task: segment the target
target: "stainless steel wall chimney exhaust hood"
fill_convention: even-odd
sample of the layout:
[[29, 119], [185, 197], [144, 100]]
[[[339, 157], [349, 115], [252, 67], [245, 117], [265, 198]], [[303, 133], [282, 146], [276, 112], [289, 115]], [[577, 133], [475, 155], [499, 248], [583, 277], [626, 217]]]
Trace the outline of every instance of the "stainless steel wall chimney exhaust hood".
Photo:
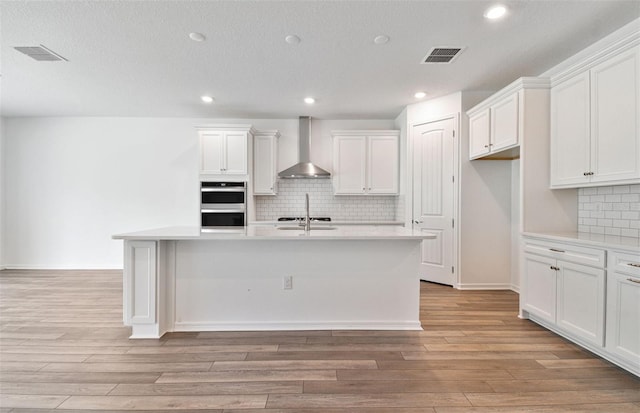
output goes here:
[[327, 171], [311, 163], [310, 158], [311, 117], [299, 117], [299, 162], [291, 167], [279, 172], [278, 177], [291, 179], [300, 178], [330, 178], [330, 173]]

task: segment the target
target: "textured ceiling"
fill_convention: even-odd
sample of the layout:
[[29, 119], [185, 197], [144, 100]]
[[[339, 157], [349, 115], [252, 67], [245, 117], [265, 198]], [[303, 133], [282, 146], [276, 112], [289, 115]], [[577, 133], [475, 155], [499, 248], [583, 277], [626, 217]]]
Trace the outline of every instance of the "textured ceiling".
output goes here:
[[[404, 1], [1, 1], [0, 6], [2, 116], [136, 116], [242, 118], [293, 118], [301, 114], [322, 118], [395, 118], [406, 104], [414, 103], [413, 93], [424, 89], [428, 99], [462, 90], [497, 90], [521, 76], [537, 75], [640, 16], [640, 1], [506, 1], [509, 17], [497, 22], [486, 21], [481, 14], [493, 2], [481, 1]], [[433, 46], [464, 46], [462, 54], [450, 65], [420, 65], [420, 61]], [[38, 62], [14, 50], [15, 46], [37, 46], [42, 44], [66, 58], [69, 62]], [[189, 40], [189, 32], [202, 32], [208, 39], [200, 43]], [[295, 46], [283, 41], [287, 34], [296, 34], [303, 40]], [[384, 45], [373, 44], [373, 38], [383, 33], [392, 39]], [[215, 97], [215, 104], [203, 105], [198, 98], [205, 93]], [[310, 107], [301, 102], [304, 96], [315, 96], [318, 102]]]

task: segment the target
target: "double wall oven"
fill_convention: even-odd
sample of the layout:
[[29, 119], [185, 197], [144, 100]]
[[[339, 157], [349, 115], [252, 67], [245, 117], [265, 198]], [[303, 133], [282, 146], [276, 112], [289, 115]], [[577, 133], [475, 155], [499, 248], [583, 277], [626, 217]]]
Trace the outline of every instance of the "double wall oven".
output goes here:
[[201, 182], [201, 230], [204, 232], [239, 232], [244, 231], [246, 224], [246, 201], [247, 197], [246, 190], [246, 182]]

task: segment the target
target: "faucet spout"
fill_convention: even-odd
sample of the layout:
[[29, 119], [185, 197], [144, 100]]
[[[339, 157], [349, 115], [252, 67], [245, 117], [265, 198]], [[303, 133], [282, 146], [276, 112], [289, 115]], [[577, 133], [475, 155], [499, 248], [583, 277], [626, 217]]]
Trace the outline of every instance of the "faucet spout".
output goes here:
[[309, 232], [310, 230], [310, 222], [309, 203], [309, 195], [307, 192], [305, 195], [305, 207], [306, 211], [304, 224], [304, 228], [305, 232]]

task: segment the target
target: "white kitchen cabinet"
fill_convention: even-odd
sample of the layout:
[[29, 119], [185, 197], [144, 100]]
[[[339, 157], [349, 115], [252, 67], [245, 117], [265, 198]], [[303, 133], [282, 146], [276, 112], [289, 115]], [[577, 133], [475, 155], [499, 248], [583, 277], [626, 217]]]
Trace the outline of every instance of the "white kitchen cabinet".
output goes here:
[[[469, 122], [469, 158], [472, 160], [485, 158], [490, 159], [516, 159], [520, 157], [520, 145], [528, 129], [535, 123], [546, 122], [545, 116], [541, 116], [540, 107], [548, 111], [548, 96], [544, 102], [534, 96], [536, 90], [549, 91], [549, 82], [547, 78], [522, 77], [467, 111]], [[531, 137], [531, 139], [540, 139], [540, 135]]]
[[473, 159], [489, 154], [490, 150], [490, 111], [488, 108], [481, 111], [472, 116], [469, 116], [469, 134], [470, 138], [469, 142], [470, 148], [470, 158]]
[[598, 346], [604, 346], [605, 282], [605, 272], [604, 268], [605, 256], [604, 250], [594, 249], [564, 244], [539, 241], [525, 241], [522, 301], [522, 309], [556, 327], [571, 336]]
[[558, 260], [556, 267], [557, 279], [557, 309], [556, 322], [559, 327], [598, 346], [604, 345], [605, 283], [605, 270]]
[[253, 191], [254, 195], [277, 195], [277, 164], [278, 140], [280, 133], [276, 130], [269, 131], [256, 131], [254, 138], [254, 157], [253, 180]]
[[358, 131], [333, 131], [333, 171], [332, 176], [335, 195], [394, 195], [398, 194], [399, 168], [399, 132], [392, 130], [360, 130]]
[[489, 142], [491, 152], [498, 152], [510, 147], [516, 146], [519, 142], [518, 125], [519, 118], [518, 113], [518, 92], [505, 97], [490, 107], [491, 122], [490, 144]]
[[565, 186], [580, 185], [589, 182], [589, 176], [585, 174], [590, 168], [590, 155], [589, 132], [590, 127], [589, 82], [589, 73], [585, 72], [570, 79], [556, 86], [551, 89], [551, 148], [550, 153], [552, 186]]
[[556, 318], [556, 288], [557, 284], [555, 271], [556, 259], [548, 257], [531, 254], [525, 254], [523, 262], [524, 264], [524, 274], [521, 287], [521, 295], [523, 302], [523, 309], [542, 318], [547, 321], [555, 324]]
[[616, 251], [608, 251], [608, 259], [606, 333], [606, 349], [620, 362], [640, 376], [640, 254], [632, 254]]
[[640, 82], [640, 47], [634, 46], [569, 77], [565, 76], [553, 81], [551, 96], [551, 188], [563, 188], [636, 183], [640, 182]]
[[200, 139], [200, 172], [201, 178], [219, 175], [223, 175], [227, 176], [232, 175], [246, 177], [248, 173], [249, 155], [248, 149], [250, 140], [253, 136], [254, 131], [250, 125], [212, 125], [208, 126], [197, 127]]

